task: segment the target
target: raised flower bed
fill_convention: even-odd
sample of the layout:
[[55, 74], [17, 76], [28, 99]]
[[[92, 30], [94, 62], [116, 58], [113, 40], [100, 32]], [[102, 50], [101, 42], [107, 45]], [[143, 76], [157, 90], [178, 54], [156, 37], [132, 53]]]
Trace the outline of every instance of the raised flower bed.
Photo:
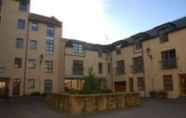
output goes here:
[[130, 107], [136, 107], [141, 105], [142, 104], [142, 100], [140, 99], [139, 94], [135, 93], [110, 93], [106, 94], [98, 94], [80, 95], [65, 94], [57, 95], [53, 95], [49, 97], [48, 96], [48, 101], [49, 105], [50, 105], [61, 111], [69, 113], [74, 113], [89, 112], [104, 111], [118, 109], [122, 109]]

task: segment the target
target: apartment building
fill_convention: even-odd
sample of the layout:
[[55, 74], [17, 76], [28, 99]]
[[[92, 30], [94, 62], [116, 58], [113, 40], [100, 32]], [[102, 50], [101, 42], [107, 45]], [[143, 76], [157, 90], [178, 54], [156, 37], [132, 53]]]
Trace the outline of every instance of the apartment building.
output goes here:
[[84, 81], [85, 80], [83, 80], [86, 75], [87, 77], [90, 71], [91, 71], [95, 74], [96, 78], [100, 80], [103, 88], [108, 88], [106, 87], [110, 86], [111, 74], [110, 75], [111, 70], [109, 68], [111, 67], [110, 60], [111, 60], [109, 54], [108, 50], [107, 50], [106, 46], [96, 44], [92, 44], [76, 40], [65, 39], [62, 41], [65, 41], [65, 70], [64, 74], [65, 82], [65, 87], [71, 89], [82, 89]]
[[62, 23], [54, 17], [47, 17], [31, 13], [30, 12], [30, 0], [0, 0], [0, 14], [1, 18], [0, 25], [0, 51], [1, 55], [0, 62], [0, 91], [1, 95], [7, 94], [10, 96], [20, 96], [30, 94], [35, 92], [44, 93], [56, 93], [61, 91], [62, 81], [62, 73], [58, 71], [63, 67], [59, 63], [63, 60], [59, 53], [60, 47], [61, 38], [62, 34]]
[[[65, 46], [65, 80], [66, 84], [72, 88], [77, 89], [81, 89], [83, 85], [81, 78], [88, 74], [88, 68], [93, 67], [96, 76], [99, 77], [100, 73], [102, 72], [104, 76], [101, 78], [106, 78], [108, 87], [114, 91], [125, 92], [139, 92], [142, 96], [149, 97], [149, 93], [153, 91], [162, 91], [167, 92], [169, 98], [175, 98], [186, 95], [186, 63], [185, 58], [186, 48], [184, 47], [185, 43], [186, 31], [186, 17], [174, 21], [163, 24], [145, 32], [139, 33], [128, 38], [113, 43], [109, 45], [97, 45], [75, 40], [67, 40]], [[99, 68], [104, 68], [103, 71]], [[78, 71], [77, 73], [73, 71]]]
[[148, 97], [150, 92], [155, 91], [163, 91], [167, 92], [169, 98], [175, 98], [186, 95], [186, 50], [185, 46], [186, 28], [186, 19], [185, 17], [172, 22], [169, 22], [151, 29], [145, 32], [142, 32], [125, 39], [115, 42], [109, 45], [105, 45], [93, 44], [81, 41], [61, 38], [62, 34], [62, 23], [54, 17], [48, 17], [32, 13], [30, 13], [30, 0], [0, 0], [0, 52], [1, 56], [0, 61], [0, 96], [5, 95], [14, 96], [29, 95], [35, 92], [51, 94], [49, 93], [58, 93], [62, 92], [64, 87], [70, 89], [82, 89], [84, 82], [83, 78], [92, 70], [96, 77], [96, 78], [100, 80], [103, 88], [110, 89], [114, 91], [125, 92], [139, 92], [143, 96]]

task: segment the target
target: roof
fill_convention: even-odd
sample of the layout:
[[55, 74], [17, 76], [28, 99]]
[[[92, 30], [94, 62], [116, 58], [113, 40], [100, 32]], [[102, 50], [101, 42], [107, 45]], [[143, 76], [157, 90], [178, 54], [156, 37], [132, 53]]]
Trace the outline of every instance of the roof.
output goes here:
[[163, 33], [167, 33], [174, 32], [181, 29], [186, 28], [186, 17], [185, 17], [178, 19], [174, 21], [165, 23], [165, 24], [160, 25], [151, 29], [147, 31], [143, 32], [133, 35], [130, 37], [120, 40], [108, 45], [104, 45], [94, 44], [89, 43], [77, 40], [68, 39], [64, 39], [67, 41], [67, 46], [72, 46], [72, 43], [75, 42], [81, 43], [84, 47], [86, 49], [96, 51], [100, 51], [106, 52], [111, 51], [118, 47], [124, 48], [125, 47], [132, 45], [137, 42], [142, 42], [148, 40], [150, 40], [161, 35]]
[[62, 26], [62, 22], [57, 19], [54, 17], [49, 17], [36, 14], [32, 13], [31, 13], [29, 17], [29, 20], [33, 22], [37, 22], [45, 24], [48, 24], [60, 27]]
[[156, 37], [160, 36], [161, 33], [168, 33], [176, 31], [181, 29], [186, 28], [186, 17], [184, 17], [179, 19], [178, 19], [174, 21], [165, 23], [165, 24], [160, 25], [151, 29], [147, 31], [136, 34], [132, 36], [118, 41], [111, 44], [110, 43], [110, 47], [112, 48], [112, 51], [117, 45], [121, 45], [121, 47], [126, 47], [135, 43], [136, 42], [150, 40]]
[[72, 47], [73, 42], [74, 43], [78, 43], [82, 45], [85, 50], [95, 51], [100, 52], [100, 51], [103, 52], [107, 53], [109, 50], [108, 50], [106, 45], [95, 44], [89, 43], [86, 42], [73, 39], [69, 39], [65, 38], [62, 40], [65, 40], [66, 44], [65, 46], [68, 47]]

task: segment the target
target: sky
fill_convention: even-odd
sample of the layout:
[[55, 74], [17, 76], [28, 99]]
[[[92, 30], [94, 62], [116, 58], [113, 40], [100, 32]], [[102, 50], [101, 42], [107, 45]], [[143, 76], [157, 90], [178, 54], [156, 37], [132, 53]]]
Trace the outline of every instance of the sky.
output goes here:
[[146, 31], [158, 25], [181, 18], [186, 16], [186, 0], [31, 0], [31, 12], [47, 16], [54, 16], [63, 22], [63, 37], [75, 39], [84, 41], [92, 43], [104, 44], [108, 44], [118, 40], [124, 39], [133, 35], [137, 33]]

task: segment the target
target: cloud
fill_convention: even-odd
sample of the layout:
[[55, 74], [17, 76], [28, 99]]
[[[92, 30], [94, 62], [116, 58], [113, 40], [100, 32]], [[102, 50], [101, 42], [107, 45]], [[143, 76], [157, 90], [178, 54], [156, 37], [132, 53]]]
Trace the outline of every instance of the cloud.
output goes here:
[[104, 35], [109, 33], [107, 32], [111, 32], [111, 28], [106, 21], [106, 18], [105, 9], [107, 5], [108, 0], [32, 0], [31, 11], [35, 13], [38, 13], [49, 16], [54, 16], [63, 21], [64, 25], [64, 27], [63, 31], [64, 37], [77, 39], [94, 43], [107, 43]]

